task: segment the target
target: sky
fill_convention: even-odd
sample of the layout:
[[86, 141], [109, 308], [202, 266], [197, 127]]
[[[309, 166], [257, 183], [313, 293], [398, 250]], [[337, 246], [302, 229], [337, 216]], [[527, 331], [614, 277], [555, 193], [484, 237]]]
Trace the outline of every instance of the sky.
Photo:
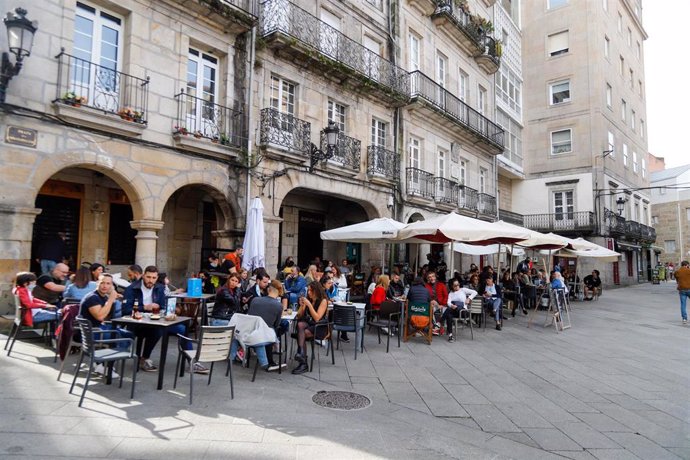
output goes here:
[[645, 42], [644, 49], [647, 107], [647, 131], [649, 152], [658, 157], [665, 157], [666, 168], [690, 164], [690, 152], [685, 138], [689, 128], [690, 93], [682, 90], [688, 77], [686, 73], [687, 67], [687, 30], [690, 25], [690, 2], [686, 0], [643, 0], [643, 25], [649, 37]]

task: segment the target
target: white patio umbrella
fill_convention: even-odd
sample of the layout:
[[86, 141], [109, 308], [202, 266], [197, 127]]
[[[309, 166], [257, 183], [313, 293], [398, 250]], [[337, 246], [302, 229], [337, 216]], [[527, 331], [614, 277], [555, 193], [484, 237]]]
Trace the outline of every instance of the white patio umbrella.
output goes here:
[[503, 228], [493, 223], [464, 216], [452, 212], [426, 220], [411, 223], [398, 232], [398, 239], [403, 240], [414, 238], [434, 243], [444, 243], [454, 241], [478, 245], [499, 244], [509, 244], [518, 242], [529, 238], [529, 233], [524, 229], [518, 230]]
[[[551, 233], [546, 234], [512, 224], [502, 221], [494, 223], [507, 229], [520, 229], [529, 233], [529, 238], [514, 244], [527, 249], [538, 250], [548, 250], [548, 264], [544, 264], [549, 272], [550, 270], [552, 251], [566, 247], [570, 242], [569, 240], [559, 235]], [[512, 263], [510, 269], [512, 270]]]
[[251, 273], [256, 268], [265, 267], [265, 235], [263, 217], [263, 205], [259, 197], [255, 197], [251, 205], [247, 219], [246, 231], [244, 241], [244, 257], [242, 267], [246, 269]]

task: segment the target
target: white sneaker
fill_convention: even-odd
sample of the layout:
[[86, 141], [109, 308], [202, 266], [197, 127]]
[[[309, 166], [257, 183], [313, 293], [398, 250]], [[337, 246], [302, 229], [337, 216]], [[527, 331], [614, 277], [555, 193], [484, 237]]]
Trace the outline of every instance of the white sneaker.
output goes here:
[[[104, 365], [102, 364], [96, 364], [94, 368], [94, 373], [99, 374], [105, 376], [103, 377], [107, 376], [107, 371]], [[112, 373], [112, 378], [115, 379], [119, 378], [120, 376], [113, 368]]]
[[683, 324], [687, 324], [688, 320], [687, 319], [683, 319], [682, 322]]

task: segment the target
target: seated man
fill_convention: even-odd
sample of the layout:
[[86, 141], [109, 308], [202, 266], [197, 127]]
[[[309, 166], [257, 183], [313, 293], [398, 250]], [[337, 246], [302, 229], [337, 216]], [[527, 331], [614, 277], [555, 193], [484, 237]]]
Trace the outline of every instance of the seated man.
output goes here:
[[493, 277], [487, 278], [483, 294], [485, 308], [493, 314], [496, 322], [496, 330], [502, 330], [502, 322], [501, 318], [502, 312], [502, 295], [501, 288], [494, 284]]
[[306, 278], [302, 275], [298, 266], [293, 266], [290, 273], [285, 280], [285, 288], [288, 294], [288, 301], [289, 305], [296, 305], [299, 297], [306, 295], [306, 291], [307, 283]]
[[388, 288], [387, 297], [388, 298], [396, 300], [403, 300], [405, 293], [405, 287], [400, 275], [397, 271], [393, 271], [391, 276], [391, 280]]
[[60, 307], [60, 303], [61, 297], [66, 288], [64, 282], [69, 272], [69, 267], [63, 263], [57, 263], [50, 274], [41, 275], [36, 281], [36, 286], [32, 292], [33, 297], [53, 305]]
[[[252, 301], [249, 309], [247, 315], [261, 317], [267, 325], [275, 330], [277, 337], [280, 337], [287, 329], [289, 323], [285, 320], [285, 326], [282, 322], [282, 314], [283, 308], [279, 299], [282, 292], [282, 284], [277, 280], [273, 280], [267, 287], [267, 296], [257, 298]], [[287, 364], [281, 363], [276, 364], [273, 359], [273, 344], [269, 344], [262, 347], [255, 347], [255, 351], [261, 367], [267, 366], [267, 371], [275, 371], [282, 367], [287, 367]]]
[[600, 272], [595, 269], [592, 274], [585, 277], [583, 281], [584, 285], [584, 300], [591, 301], [594, 295], [600, 295], [601, 291], [601, 285]]
[[255, 284], [250, 287], [246, 292], [242, 293], [242, 304], [245, 311], [248, 309], [251, 302], [255, 297], [260, 297], [267, 296], [267, 288], [270, 282], [270, 277], [265, 271], [261, 271], [256, 273], [256, 280]]

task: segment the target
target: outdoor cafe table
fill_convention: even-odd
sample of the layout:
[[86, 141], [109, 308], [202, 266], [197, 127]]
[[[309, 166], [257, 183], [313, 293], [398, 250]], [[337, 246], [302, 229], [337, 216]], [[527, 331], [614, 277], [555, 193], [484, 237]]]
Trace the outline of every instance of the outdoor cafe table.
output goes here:
[[207, 303], [208, 299], [214, 298], [216, 294], [208, 294], [204, 293], [199, 296], [191, 296], [184, 292], [178, 293], [171, 293], [169, 297], [178, 298], [199, 299], [201, 304], [201, 325], [204, 326], [208, 325], [208, 314]]
[[115, 318], [111, 320], [114, 325], [125, 326], [132, 326], [138, 329], [164, 329], [162, 336], [161, 349], [161, 353], [159, 363], [157, 390], [161, 390], [163, 386], [164, 373], [169, 339], [168, 328], [175, 325], [184, 323], [188, 325], [191, 321], [190, 317], [179, 316], [174, 320], [168, 321], [163, 317], [157, 320], [150, 319], [150, 315], [146, 312], [140, 320], [133, 319], [129, 316], [119, 318]]

